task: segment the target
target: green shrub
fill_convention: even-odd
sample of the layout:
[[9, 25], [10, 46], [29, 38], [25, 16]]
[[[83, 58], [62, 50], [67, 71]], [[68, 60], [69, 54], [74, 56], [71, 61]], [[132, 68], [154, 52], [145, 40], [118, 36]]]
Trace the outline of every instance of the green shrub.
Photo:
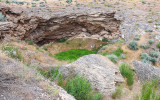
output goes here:
[[129, 65], [125, 64], [121, 64], [120, 69], [121, 75], [125, 78], [127, 79], [127, 83], [129, 86], [133, 85], [134, 81], [134, 72], [130, 69], [131, 67]]
[[[42, 75], [46, 78], [50, 79], [51, 81], [55, 81], [54, 80], [59, 74], [59, 67], [54, 68], [56, 69], [52, 69], [45, 71], [42, 69], [41, 68], [37, 68], [37, 69], [41, 75]], [[61, 79], [61, 76], [60, 77]]]
[[1, 11], [0, 13], [0, 22], [5, 22], [7, 20], [7, 16], [6, 18], [2, 13]]
[[139, 41], [140, 39], [140, 37], [136, 36], [134, 39], [134, 40]]
[[113, 63], [117, 63], [118, 57], [116, 55], [112, 54], [108, 55], [105, 56], [113, 62]]
[[148, 44], [141, 44], [140, 47], [144, 49], [147, 49], [151, 46]]
[[141, 53], [140, 55], [141, 61], [145, 63], [149, 64], [153, 63], [151, 61], [152, 58], [146, 53]]
[[97, 54], [96, 53], [95, 51], [91, 51], [83, 49], [78, 49], [76, 50], [71, 50], [63, 52], [58, 53], [54, 56], [59, 60], [76, 60], [81, 57], [85, 55], [93, 54]]
[[67, 3], [72, 3], [72, 0], [66, 0]]
[[[152, 57], [146, 53], [141, 53], [140, 55], [142, 63], [143, 62], [149, 64], [156, 64], [157, 62], [157, 58], [153, 57]], [[156, 55], [151, 55], [154, 56]]]
[[43, 49], [46, 51], [48, 51], [48, 47], [44, 46], [43, 45]]
[[108, 39], [104, 38], [101, 40], [104, 42], [108, 42]]
[[149, 40], [148, 42], [150, 45], [154, 43], [154, 40]]
[[148, 82], [143, 84], [141, 92], [141, 100], [160, 100], [160, 95], [157, 91], [158, 81], [154, 81], [152, 82]]
[[117, 87], [116, 91], [112, 94], [112, 97], [113, 99], [120, 98], [122, 94], [122, 88], [123, 90], [122, 86], [118, 86], [120, 87]]
[[59, 74], [58, 79], [58, 85], [62, 87], [63, 85], [63, 78], [62, 74]]
[[17, 59], [21, 61], [23, 60], [23, 57], [21, 53], [18, 49], [18, 48], [15, 47], [15, 46], [8, 44], [9, 45], [2, 46], [2, 51], [6, 53], [7, 55], [8, 56], [14, 59]]
[[157, 52], [153, 51], [151, 51], [150, 54], [151, 57], [158, 58], [158, 56], [159, 56]]
[[137, 42], [133, 40], [133, 41], [130, 42], [128, 46], [129, 49], [134, 50], [138, 50], [138, 43]]
[[123, 52], [123, 50], [119, 47], [117, 50], [113, 51], [113, 54], [117, 56], [117, 57], [121, 57], [120, 56]]
[[63, 38], [58, 41], [60, 42], [64, 42], [68, 39]]
[[92, 88], [90, 83], [91, 82], [87, 81], [87, 79], [81, 76], [82, 77], [78, 76], [75, 76], [77, 77], [74, 77], [68, 80], [68, 82], [66, 84], [65, 89], [69, 94], [73, 95], [76, 99], [77, 100], [100, 100], [102, 99], [102, 95], [98, 94], [94, 94], [96, 93], [92, 92]]
[[29, 41], [28, 42], [29, 45], [33, 45], [35, 43], [31, 40]]
[[160, 51], [160, 41], [157, 45], [157, 46], [159, 49]]

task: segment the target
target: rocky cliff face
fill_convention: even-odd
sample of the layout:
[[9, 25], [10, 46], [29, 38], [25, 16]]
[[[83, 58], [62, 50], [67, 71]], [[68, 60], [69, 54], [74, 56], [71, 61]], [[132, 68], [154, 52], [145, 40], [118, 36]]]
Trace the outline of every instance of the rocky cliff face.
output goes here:
[[88, 8], [82, 9], [78, 9], [68, 8], [62, 11], [51, 11], [46, 9], [36, 8], [25, 8], [10, 6], [2, 4], [0, 4], [0, 11], [8, 18], [8, 22], [4, 22], [0, 24], [0, 29], [1, 37], [5, 37], [6, 34], [10, 34], [21, 39], [25, 39], [32, 40], [36, 43], [39, 44], [43, 44], [54, 41], [57, 41], [63, 38], [70, 39], [68, 38], [75, 37], [88, 37], [98, 39], [106, 38], [109, 39], [114, 39], [118, 38], [120, 33], [119, 31], [119, 27], [121, 23], [121, 21], [116, 19], [115, 16], [114, 18], [115, 12], [113, 11], [109, 11], [105, 9], [92, 9]]

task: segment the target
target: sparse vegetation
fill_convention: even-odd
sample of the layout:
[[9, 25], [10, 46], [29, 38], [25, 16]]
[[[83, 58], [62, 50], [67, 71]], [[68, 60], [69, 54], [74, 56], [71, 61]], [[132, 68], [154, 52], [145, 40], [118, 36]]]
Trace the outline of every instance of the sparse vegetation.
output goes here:
[[112, 54], [108, 55], [105, 56], [113, 62], [113, 63], [117, 63], [118, 59], [118, 57], [116, 55]]
[[11, 58], [20, 60], [21, 62], [23, 59], [23, 57], [21, 53], [18, 49], [19, 48], [17, 48], [14, 46], [10, 44], [2, 46], [2, 50], [6, 55], [7, 53], [7, 56], [11, 57]]
[[139, 35], [138, 37], [137, 35], [134, 39], [135, 41], [139, 41], [140, 39]]
[[127, 79], [127, 83], [129, 86], [133, 85], [134, 81], [134, 72], [132, 71], [130, 66], [126, 64], [121, 64], [120, 69], [121, 75], [125, 78]]
[[129, 49], [134, 50], [138, 50], [138, 43], [137, 42], [133, 40], [133, 41], [130, 42], [128, 46]]
[[149, 40], [148, 42], [151, 46], [154, 42], [154, 40]]
[[78, 76], [74, 77], [68, 80], [68, 82], [66, 84], [65, 89], [68, 93], [72, 95], [78, 100], [102, 100], [102, 94], [96, 93], [93, 91], [91, 85], [89, 81], [87, 81], [87, 79], [81, 76]]
[[71, 50], [63, 52], [58, 53], [54, 56], [59, 60], [69, 60], [67, 61], [72, 60], [77, 60], [78, 58], [83, 56], [86, 55], [92, 54], [96, 54], [96, 52], [95, 51], [91, 51], [83, 49], [78, 49], [76, 50]]
[[120, 86], [118, 86], [116, 90], [112, 95], [112, 97], [113, 99], [120, 98], [122, 94], [122, 90], [123, 88], [121, 84]]
[[141, 98], [139, 99], [144, 100], [160, 100], [160, 95], [158, 90], [157, 92], [158, 84], [160, 82], [156, 81], [152, 81], [154, 82], [147, 82], [143, 84], [141, 92]]
[[148, 44], [141, 44], [140, 47], [144, 49], [146, 49], [150, 48], [150, 45]]
[[159, 49], [160, 51], [160, 41], [157, 45], [157, 46]]
[[66, 38], [62, 38], [58, 41], [60, 42], [64, 42], [68, 40]]
[[[151, 53], [152, 55], [151, 56], [146, 53], [141, 53], [140, 56], [142, 62], [147, 63], [147, 64], [156, 64], [157, 61], [157, 58], [153, 57], [154, 56], [155, 56], [154, 53]], [[152, 57], [151, 56], [152, 56]]]
[[35, 43], [31, 40], [29, 41], [28, 42], [29, 45], [33, 45]]
[[104, 38], [101, 40], [104, 42], [108, 42], [108, 39]]

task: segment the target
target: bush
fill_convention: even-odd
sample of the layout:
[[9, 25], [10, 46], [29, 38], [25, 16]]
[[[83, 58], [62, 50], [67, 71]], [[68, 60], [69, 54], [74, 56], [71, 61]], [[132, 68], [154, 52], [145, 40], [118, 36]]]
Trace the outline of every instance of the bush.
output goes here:
[[108, 42], [108, 39], [104, 38], [101, 40], [104, 42]]
[[[142, 53], [140, 54], [141, 60], [141, 61], [148, 64], [153, 64], [151, 63], [156, 64], [157, 60], [157, 58], [153, 57], [152, 57], [146, 53]], [[153, 55], [152, 54], [152, 56], [153, 56]]]
[[64, 42], [68, 39], [63, 38], [58, 41], [60, 42]]
[[35, 43], [31, 40], [29, 41], [28, 42], [29, 45], [33, 45]]
[[160, 100], [160, 95], [157, 91], [158, 81], [154, 81], [152, 82], [148, 82], [143, 84], [141, 92], [141, 100]]
[[[43, 69], [39, 68], [37, 69], [41, 75], [42, 75], [46, 78], [50, 79], [51, 81], [55, 81], [54, 80], [59, 74], [59, 68], [57, 67], [54, 69], [52, 69], [45, 71]], [[60, 75], [59, 78], [62, 78]], [[60, 81], [61, 81], [61, 80], [60, 79]]]
[[72, 0], [66, 0], [67, 3], [72, 3]]
[[76, 50], [71, 50], [63, 52], [58, 53], [54, 56], [59, 60], [76, 60], [81, 57], [85, 55], [93, 54], [97, 54], [96, 53], [95, 51], [91, 51], [83, 49], [78, 49]]
[[46, 51], [48, 51], [48, 47], [44, 46], [43, 45], [43, 49]]
[[136, 36], [134, 39], [134, 40], [139, 41], [140, 39], [140, 37]]
[[120, 48], [116, 49], [118, 50], [113, 51], [113, 54], [117, 56], [118, 57], [120, 57], [123, 52], [124, 51]]
[[133, 40], [133, 41], [130, 42], [128, 46], [129, 49], [134, 50], [138, 50], [138, 43], [137, 42]]
[[150, 51], [150, 56], [155, 58], [159, 58], [157, 57], [159, 56], [157, 52], [153, 51], [151, 53]]
[[81, 76], [78, 76], [74, 77], [68, 80], [68, 82], [66, 84], [65, 89], [68, 93], [72, 95], [78, 100], [100, 100], [102, 99], [102, 95], [100, 94], [93, 94], [91, 85], [89, 81], [83, 77], [82, 76], [80, 77]]
[[2, 51], [6, 53], [7, 55], [8, 56], [14, 59], [17, 59], [21, 61], [23, 60], [23, 57], [21, 53], [18, 49], [19, 48], [14, 47], [16, 46], [10, 45], [9, 44], [5, 46], [2, 46]]
[[151, 61], [152, 58], [146, 53], [141, 53], [140, 55], [141, 61], [145, 63], [149, 64], [153, 63]]
[[133, 85], [134, 81], [134, 73], [130, 68], [130, 66], [125, 64], [121, 64], [120, 69], [121, 75], [125, 78], [127, 78], [127, 83], [129, 86]]
[[160, 51], [160, 41], [157, 45], [157, 46], [159, 49]]
[[112, 54], [108, 55], [105, 56], [113, 62], [113, 63], [117, 63], [118, 57], [116, 55]]
[[0, 13], [0, 22], [5, 22], [7, 20], [7, 16], [6, 18], [2, 13], [1, 11]]
[[122, 86], [119, 86], [116, 90], [112, 95], [112, 97], [113, 99], [120, 98], [122, 94]]
[[148, 42], [150, 45], [154, 43], [154, 40], [149, 40]]
[[147, 49], [151, 46], [148, 44], [141, 44], [140, 47], [144, 49]]

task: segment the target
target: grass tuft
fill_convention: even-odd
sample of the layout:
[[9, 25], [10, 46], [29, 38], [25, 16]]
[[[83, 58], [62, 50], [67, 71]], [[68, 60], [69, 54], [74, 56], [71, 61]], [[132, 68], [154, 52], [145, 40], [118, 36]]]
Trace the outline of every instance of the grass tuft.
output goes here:
[[125, 64], [121, 64], [120, 69], [121, 75], [125, 78], [127, 79], [127, 83], [129, 86], [133, 85], [134, 81], [134, 72], [130, 69], [131, 67], [129, 65]]

